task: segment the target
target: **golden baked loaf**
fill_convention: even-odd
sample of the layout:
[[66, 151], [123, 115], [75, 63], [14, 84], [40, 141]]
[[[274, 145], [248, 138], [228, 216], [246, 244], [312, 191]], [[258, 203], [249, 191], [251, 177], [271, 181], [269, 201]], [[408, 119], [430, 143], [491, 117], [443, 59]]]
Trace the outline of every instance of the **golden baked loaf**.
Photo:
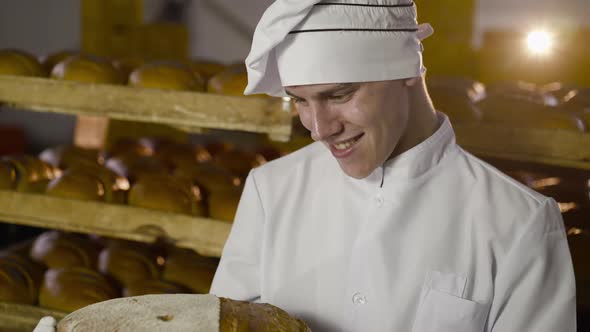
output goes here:
[[28, 76], [35, 77], [35, 76], [42, 77], [47, 76], [47, 73], [35, 57], [25, 52], [16, 50], [0, 50], [0, 75]]
[[98, 270], [102, 273], [110, 276], [122, 286], [127, 286], [139, 280], [152, 279], [157, 279], [160, 274], [156, 256], [147, 247], [118, 244], [119, 245], [111, 245], [103, 249], [99, 255], [98, 262]]
[[217, 74], [210, 79], [207, 84], [207, 91], [210, 92], [220, 94], [238, 96], [243, 96], [248, 81], [246, 67], [242, 64], [238, 64], [227, 67], [224, 71]]
[[39, 159], [47, 163], [56, 168], [67, 169], [75, 165], [100, 164], [101, 157], [98, 150], [94, 149], [87, 149], [75, 146], [58, 146], [45, 149], [39, 155]]
[[4, 264], [0, 259], [0, 301], [3, 302], [19, 303], [24, 304], [34, 304], [37, 299], [32, 298], [29, 286], [31, 282], [28, 278], [17, 269], [10, 265]]
[[162, 175], [146, 175], [137, 180], [131, 188], [128, 198], [128, 204], [135, 206], [146, 208], [178, 213], [189, 214], [197, 216], [206, 216], [206, 206], [200, 188], [190, 183], [180, 181], [172, 176]]
[[38, 236], [33, 243], [30, 251], [30, 255], [33, 260], [50, 268], [61, 268], [78, 266], [90, 268], [95, 268], [98, 254], [98, 248], [91, 242], [77, 235], [55, 231], [47, 231]]
[[137, 280], [127, 285], [123, 290], [123, 296], [127, 297], [134, 296], [138, 296], [152, 294], [176, 294], [191, 293], [188, 289], [179, 285], [169, 282], [161, 280]]
[[29, 256], [30, 249], [30, 245], [28, 245], [18, 249], [14, 249], [15, 247], [0, 252], [0, 258], [6, 261], [9, 261], [16, 264], [30, 276], [33, 282], [34, 288], [38, 290], [42, 281], [45, 269], [42, 265], [38, 263], [33, 261]]
[[169, 174], [169, 166], [165, 164], [160, 160], [152, 156], [119, 155], [109, 158], [105, 163], [105, 167], [111, 170], [115, 173], [130, 180], [131, 182], [135, 182], [139, 179], [145, 176], [150, 177], [154, 175]]
[[162, 295], [148, 295], [116, 299], [87, 307], [70, 314], [60, 321], [57, 327], [57, 332], [69, 332], [82, 331], [86, 332], [105, 331], [140, 331], [163, 332], [171, 331], [180, 332], [196, 331], [207, 332], [310, 332], [309, 328], [301, 321], [291, 316], [279, 308], [269, 304], [249, 303], [220, 298], [210, 295], [180, 294], [166, 294]]
[[105, 186], [94, 175], [84, 172], [78, 172], [71, 170], [65, 170], [61, 176], [51, 181], [48, 186], [46, 193], [51, 196], [81, 200], [92, 201], [105, 201]]
[[210, 288], [218, 263], [217, 259], [205, 257], [199, 255], [190, 250], [175, 248], [167, 256], [162, 277], [164, 279], [186, 287], [196, 294], [205, 294], [209, 293]]
[[8, 253], [0, 253], [0, 301], [5, 302], [10, 302], [26, 304], [36, 304], [39, 286], [39, 274], [42, 270], [37, 270], [33, 263], [28, 261], [24, 258], [14, 254]]
[[2, 158], [1, 160], [11, 165], [16, 174], [16, 190], [20, 192], [39, 193], [44, 193], [50, 180], [55, 177], [55, 172], [52, 166], [34, 157], [26, 155], [16, 155], [14, 156], [7, 156]]
[[86, 268], [78, 267], [60, 269], [51, 269], [46, 271], [44, 279], [39, 296], [39, 304], [43, 307], [69, 312], [74, 311], [91, 304], [104, 301], [118, 297], [119, 293], [115, 287], [104, 276], [97, 272]]
[[94, 201], [100, 201], [123, 204], [126, 200], [126, 194], [130, 186], [129, 181], [125, 178], [118, 175], [110, 169], [92, 162], [81, 159], [72, 166], [61, 173], [61, 175], [49, 183], [46, 190], [47, 194], [58, 197]]
[[150, 64], [144, 65], [134, 70], [129, 77], [129, 85], [136, 87], [170, 90], [204, 91], [204, 81], [200, 74], [192, 71], [187, 67], [180, 64], [175, 64], [163, 63], [161, 64]]
[[75, 55], [67, 58], [55, 66], [51, 73], [51, 77], [55, 79], [87, 83], [108, 84], [123, 84], [125, 81], [125, 77], [109, 61], [93, 57], [79, 55]]

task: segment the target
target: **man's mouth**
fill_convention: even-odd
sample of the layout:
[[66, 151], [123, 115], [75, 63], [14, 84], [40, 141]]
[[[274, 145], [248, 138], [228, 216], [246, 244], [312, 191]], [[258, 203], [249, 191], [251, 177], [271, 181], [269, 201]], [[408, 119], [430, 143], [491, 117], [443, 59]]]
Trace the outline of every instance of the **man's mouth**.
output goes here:
[[332, 144], [335, 150], [342, 151], [346, 150], [353, 146], [359, 140], [361, 139], [364, 134], [363, 132], [362, 134], [342, 142]]

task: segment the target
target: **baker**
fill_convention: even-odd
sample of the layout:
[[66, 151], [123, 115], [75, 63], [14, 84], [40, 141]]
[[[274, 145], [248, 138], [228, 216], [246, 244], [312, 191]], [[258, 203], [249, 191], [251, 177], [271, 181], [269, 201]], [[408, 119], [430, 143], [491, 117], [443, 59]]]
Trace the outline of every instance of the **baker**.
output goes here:
[[249, 82], [245, 93], [292, 97], [302, 122], [317, 142], [250, 172], [233, 226], [210, 292], [235, 299], [271, 303], [306, 321], [313, 331], [413, 331], [417, 332], [518, 331], [575, 331], [575, 290], [573, 270], [562, 219], [555, 201], [532, 191], [456, 145], [454, 132], [448, 117], [433, 107], [425, 86], [421, 40], [433, 32], [429, 25], [418, 25], [415, 5], [408, 0], [276, 0], [265, 12], [256, 28], [251, 52], [246, 61]]

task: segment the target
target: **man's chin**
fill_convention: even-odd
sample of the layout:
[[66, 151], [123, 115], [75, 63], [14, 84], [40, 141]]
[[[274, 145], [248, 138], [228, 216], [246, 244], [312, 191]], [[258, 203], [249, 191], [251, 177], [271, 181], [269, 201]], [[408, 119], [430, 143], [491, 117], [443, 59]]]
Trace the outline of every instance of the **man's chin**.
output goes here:
[[339, 162], [339, 164], [342, 170], [346, 175], [356, 179], [363, 179], [367, 177], [372, 173], [374, 169], [368, 169], [365, 167], [361, 167], [353, 165], [344, 165], [343, 163]]

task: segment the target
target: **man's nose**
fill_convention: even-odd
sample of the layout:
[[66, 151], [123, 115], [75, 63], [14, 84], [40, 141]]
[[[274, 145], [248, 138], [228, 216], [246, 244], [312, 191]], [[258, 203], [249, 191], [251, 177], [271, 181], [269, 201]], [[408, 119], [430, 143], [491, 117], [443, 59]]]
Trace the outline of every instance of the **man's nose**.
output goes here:
[[314, 105], [311, 107], [312, 119], [312, 128], [311, 133], [312, 139], [317, 141], [324, 140], [332, 136], [338, 134], [342, 130], [342, 126], [340, 122], [333, 112], [329, 109], [320, 105]]

